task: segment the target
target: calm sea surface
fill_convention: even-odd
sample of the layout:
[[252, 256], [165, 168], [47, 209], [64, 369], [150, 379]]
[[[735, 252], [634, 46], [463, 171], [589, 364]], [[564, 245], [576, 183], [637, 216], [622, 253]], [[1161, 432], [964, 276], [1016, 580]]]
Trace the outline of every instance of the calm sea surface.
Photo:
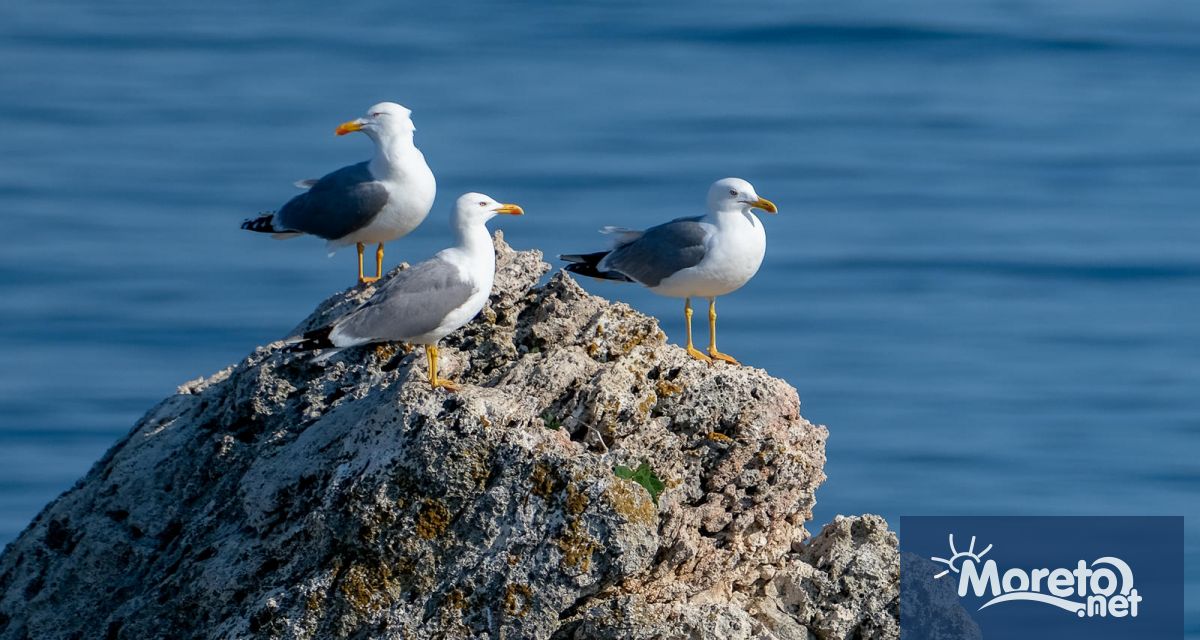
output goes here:
[[[926, 0], [901, 3], [441, 3], [410, 14], [391, 3], [271, 3], [271, 9], [226, 2], [4, 3], [0, 13], [0, 543], [13, 539], [42, 506], [72, 484], [142, 413], [184, 381], [214, 372], [289, 329], [320, 300], [352, 279], [352, 254], [328, 258], [317, 241], [273, 242], [237, 229], [244, 216], [277, 206], [296, 192], [291, 183], [367, 157], [366, 137], [334, 138], [332, 128], [385, 98], [413, 108], [418, 140], [440, 180], [435, 212], [418, 232], [390, 246], [388, 263], [424, 258], [450, 241], [445, 218], [455, 195], [474, 189], [526, 206], [527, 217], [499, 222], [513, 245], [553, 253], [597, 247], [604, 223], [638, 227], [699, 211], [709, 182], [729, 174], [749, 178], [782, 212], [767, 219], [769, 254], [756, 280], [720, 302], [722, 349], [797, 386], [807, 418], [830, 426], [828, 481], [818, 495], [818, 523], [837, 513], [926, 514], [1181, 514], [1188, 517], [1189, 630], [1200, 635], [1200, 277], [1200, 4], [1164, 1], [1036, 0], [970, 3]], [[682, 335], [681, 304], [626, 286], [588, 282], [585, 287], [659, 316], [672, 340]]]

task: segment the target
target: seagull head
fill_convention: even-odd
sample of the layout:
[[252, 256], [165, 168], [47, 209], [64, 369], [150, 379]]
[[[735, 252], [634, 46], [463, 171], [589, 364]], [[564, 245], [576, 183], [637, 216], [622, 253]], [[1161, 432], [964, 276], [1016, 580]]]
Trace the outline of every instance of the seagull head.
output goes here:
[[707, 200], [709, 211], [733, 211], [748, 212], [752, 209], [759, 209], [775, 215], [778, 210], [776, 205], [767, 199], [758, 196], [753, 186], [746, 180], [731, 177], [716, 181], [710, 188]]
[[371, 106], [364, 117], [345, 122], [338, 126], [334, 133], [340, 136], [353, 132], [360, 131], [377, 141], [383, 138], [390, 138], [400, 134], [410, 134], [416, 129], [411, 119], [411, 110], [401, 105], [391, 102], [383, 102]]
[[454, 216], [456, 225], [460, 226], [478, 224], [483, 224], [499, 214], [520, 215], [524, 213], [522, 208], [515, 204], [503, 204], [484, 194], [472, 192], [464, 194], [457, 199]]

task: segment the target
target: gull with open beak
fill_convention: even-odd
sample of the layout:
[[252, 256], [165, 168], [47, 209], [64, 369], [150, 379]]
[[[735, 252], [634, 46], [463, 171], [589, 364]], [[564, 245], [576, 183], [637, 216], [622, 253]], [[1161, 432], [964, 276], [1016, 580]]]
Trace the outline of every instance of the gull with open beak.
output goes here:
[[[709, 189], [707, 200], [708, 213], [703, 216], [681, 218], [642, 231], [606, 226], [602, 231], [614, 237], [613, 249], [587, 254], [563, 255], [558, 257], [568, 262], [567, 271], [596, 278], [640, 283], [659, 295], [684, 298], [687, 333], [687, 353], [694, 358], [711, 363], [716, 360], [739, 364], [735, 359], [717, 350], [715, 298], [740, 288], [756, 274], [765, 255], [766, 241], [764, 227], [752, 210], [757, 209], [773, 214], [778, 212], [774, 203], [758, 196], [750, 182], [737, 178], [727, 178], [715, 182]], [[710, 339], [706, 355], [693, 346], [691, 324], [692, 317], [691, 298], [698, 296], [708, 298]]]
[[[396, 103], [384, 102], [371, 107], [366, 116], [340, 124], [334, 132], [339, 136], [354, 132], [363, 132], [375, 143], [376, 153], [371, 160], [344, 167], [317, 180], [304, 180], [297, 183], [305, 192], [291, 199], [276, 212], [263, 214], [242, 224], [242, 229], [272, 234], [277, 238], [289, 238], [307, 234], [325, 239], [331, 252], [342, 246], [356, 245], [358, 253], [358, 283], [374, 282], [382, 276], [384, 243], [406, 235], [422, 223], [431, 209], [436, 193], [435, 179], [421, 151], [414, 146], [413, 137], [415, 129], [408, 109]], [[375, 277], [364, 276], [363, 255], [367, 244], [377, 244]]]
[[330, 325], [307, 333], [290, 341], [289, 350], [332, 349], [317, 357], [323, 361], [344, 348], [373, 343], [402, 341], [426, 346], [428, 381], [432, 387], [456, 391], [458, 385], [438, 376], [438, 341], [469, 322], [481, 311], [491, 292], [495, 271], [495, 247], [485, 225], [487, 221], [499, 214], [523, 215], [522, 208], [514, 204], [502, 204], [481, 193], [466, 193], [457, 200], [451, 223], [457, 237], [457, 244], [406, 270], [401, 271], [381, 286], [363, 305]]

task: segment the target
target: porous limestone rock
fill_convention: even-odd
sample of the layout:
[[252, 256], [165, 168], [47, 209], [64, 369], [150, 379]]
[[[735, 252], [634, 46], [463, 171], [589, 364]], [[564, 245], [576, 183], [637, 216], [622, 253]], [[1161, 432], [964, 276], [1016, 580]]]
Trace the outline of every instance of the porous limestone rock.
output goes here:
[[[513, 252], [498, 234], [496, 288], [481, 316], [442, 344], [442, 374], [463, 384], [460, 394], [428, 387], [423, 352], [392, 345], [349, 349], [320, 365], [273, 342], [213, 376], [187, 383], [144, 416], [76, 485], [44, 510], [0, 558], [0, 638], [508, 638], [895, 638], [898, 601], [895, 538], [878, 517], [840, 518], [809, 542], [806, 527], [823, 470], [826, 429], [801, 418], [796, 390], [759, 369], [699, 363], [667, 342], [654, 319], [590, 294], [561, 272], [537, 286], [549, 268], [536, 251]], [[355, 288], [330, 297], [291, 334], [327, 323], [364, 301], [372, 289]], [[643, 485], [613, 473], [645, 463], [665, 485], [656, 502]]]

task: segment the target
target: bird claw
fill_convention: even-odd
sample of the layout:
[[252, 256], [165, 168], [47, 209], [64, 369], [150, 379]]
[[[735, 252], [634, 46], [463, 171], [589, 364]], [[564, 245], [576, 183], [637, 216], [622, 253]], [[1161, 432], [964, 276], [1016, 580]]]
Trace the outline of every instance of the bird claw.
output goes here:
[[431, 383], [432, 388], [443, 388], [452, 393], [461, 391], [461, 387], [449, 380], [440, 378]]
[[381, 277], [367, 277], [365, 276], [358, 279], [358, 284], [363, 285], [370, 284], [378, 281]]
[[714, 360], [718, 360], [726, 362], [733, 365], [741, 365], [739, 361], [728, 355], [720, 352], [714, 349], [709, 349], [708, 355]]
[[693, 358], [712, 365], [712, 359], [697, 349], [689, 345], [686, 350], [688, 354]]

